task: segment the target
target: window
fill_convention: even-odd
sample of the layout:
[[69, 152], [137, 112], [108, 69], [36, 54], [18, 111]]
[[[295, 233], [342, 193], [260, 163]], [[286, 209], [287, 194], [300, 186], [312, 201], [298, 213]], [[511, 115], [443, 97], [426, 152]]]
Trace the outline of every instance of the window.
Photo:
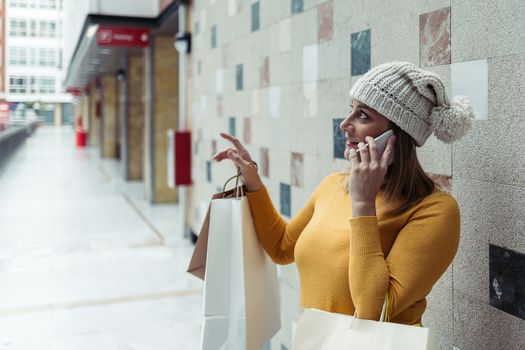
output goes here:
[[39, 65], [45, 67], [55, 67], [56, 65], [56, 51], [53, 49], [41, 48], [39, 54]]
[[26, 93], [27, 91], [27, 77], [19, 76], [11, 76], [9, 80], [9, 91], [12, 93]]
[[9, 2], [9, 6], [12, 7], [26, 8], [26, 0], [10, 0]]
[[23, 66], [27, 65], [28, 61], [28, 53], [27, 48], [19, 47], [11, 47], [9, 53], [9, 63], [13, 65]]
[[38, 81], [39, 83], [39, 92], [42, 93], [55, 93], [55, 78], [53, 77], [39, 77]]
[[36, 20], [32, 20], [30, 21], [30, 25], [29, 36], [32, 37], [36, 37], [38, 33], [37, 32], [37, 22]]
[[37, 49], [35, 48], [30, 48], [30, 64], [31, 66], [35, 66], [37, 61]]
[[46, 20], [39, 22], [39, 28], [40, 36], [42, 37], [55, 38], [56, 36], [56, 22], [54, 21], [44, 21]]
[[23, 37], [27, 36], [27, 23], [25, 19], [11, 19], [10, 24], [10, 35], [13, 36], [18, 36]]
[[40, 8], [45, 9], [56, 9], [57, 7], [57, 1], [55, 0], [40, 0]]

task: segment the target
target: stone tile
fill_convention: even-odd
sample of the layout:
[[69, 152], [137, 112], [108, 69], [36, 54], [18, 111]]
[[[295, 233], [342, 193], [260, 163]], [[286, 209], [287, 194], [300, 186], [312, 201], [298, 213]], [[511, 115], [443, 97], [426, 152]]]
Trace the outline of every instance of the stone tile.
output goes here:
[[236, 90], [238, 91], [243, 90], [243, 65], [241, 64], [237, 64], [236, 67]]
[[304, 110], [304, 117], [309, 118], [314, 118], [318, 116], [318, 97], [317, 82], [308, 82], [303, 85], [303, 94], [304, 104], [303, 102]]
[[419, 64], [421, 67], [446, 64], [450, 64], [451, 60], [451, 47], [450, 40], [451, 36], [450, 27], [450, 6], [442, 9], [428, 13], [423, 14], [419, 16]]
[[304, 0], [292, 0], [291, 3], [291, 14], [294, 15], [303, 12], [304, 6]]
[[446, 192], [450, 194], [452, 193], [452, 177], [449, 175], [431, 173], [427, 173], [427, 174], [437, 185], [441, 189]]
[[195, 35], [199, 35], [200, 33], [200, 27], [199, 23], [200, 25], [199, 21], [195, 21], [194, 26], [194, 33]]
[[217, 140], [212, 140], [211, 143], [211, 153], [210, 158], [217, 153]]
[[327, 41], [332, 39], [333, 31], [333, 1], [331, 0], [325, 3], [321, 4], [318, 9], [318, 41]]
[[236, 118], [233, 116], [229, 118], [228, 128], [229, 132], [230, 135], [235, 136], [236, 136]]
[[281, 88], [277, 86], [274, 86], [269, 88], [269, 92], [268, 96], [269, 100], [269, 106], [270, 116], [273, 120], [279, 118], [280, 112], [280, 102]]
[[451, 22], [451, 31], [454, 35], [452, 42], [452, 63], [497, 57], [505, 55], [525, 54], [524, 46], [516, 43], [523, 43], [523, 34], [525, 30], [525, 23], [521, 14], [525, 13], [525, 2], [518, 0], [512, 0], [495, 3], [489, 0], [483, 0], [470, 3], [458, 0], [451, 0], [452, 13]]
[[217, 46], [217, 25], [213, 25], [211, 28], [210, 33], [210, 45], [212, 49], [216, 48]]
[[280, 213], [285, 216], [290, 217], [291, 215], [291, 189], [289, 184], [281, 183], [280, 184]]
[[251, 92], [251, 108], [250, 112], [252, 117], [257, 118], [261, 116], [262, 107], [261, 102], [261, 96], [262, 92], [261, 89], [253, 89]]
[[461, 178], [454, 176], [453, 193], [460, 206], [461, 214], [461, 225], [462, 231], [459, 249], [454, 262], [454, 288], [463, 292], [478, 300], [489, 303], [489, 243], [517, 251], [525, 251], [525, 242], [522, 231], [523, 221], [525, 214], [525, 208], [521, 204], [525, 198], [525, 191], [519, 187]]
[[251, 118], [247, 117], [243, 118], [243, 142], [246, 146], [247, 145], [251, 144], [252, 137], [251, 124]]
[[492, 145], [508, 145], [510, 140], [521, 140], [525, 132], [525, 119], [517, 115], [504, 117], [495, 115], [487, 120], [474, 122], [472, 128], [465, 137], [455, 143], [452, 148], [453, 170], [454, 177], [458, 176], [464, 179], [474, 179], [508, 185], [525, 186], [525, 162], [520, 161], [525, 153], [525, 143], [521, 142], [513, 143], [513, 146], [503, 147], [500, 151]]
[[260, 29], [260, 1], [257, 1], [251, 4], [251, 31], [254, 32]]
[[212, 166], [211, 161], [206, 161], [206, 180], [209, 184], [210, 183], [212, 182]]
[[369, 29], [360, 32], [352, 33], [351, 36], [351, 75], [354, 76], [361, 75], [367, 72], [371, 67], [371, 30]]
[[483, 302], [471, 298], [467, 295], [458, 291], [454, 291], [454, 345], [462, 350], [493, 349], [521, 349], [525, 348], [525, 334], [523, 330], [524, 321], [518, 318], [503, 312], [492, 307]]
[[478, 120], [486, 120], [488, 117], [488, 65], [487, 60], [476, 60], [467, 62], [455, 63], [451, 65], [452, 96], [466, 96], [468, 97], [474, 111], [475, 117]]
[[438, 349], [452, 349], [453, 327], [453, 299], [452, 276], [452, 265], [433, 287], [431, 292], [427, 297], [427, 309], [423, 315], [422, 323], [424, 327], [427, 327], [435, 331], [438, 342]]
[[313, 45], [307, 46], [303, 48], [303, 82], [310, 82], [318, 80], [318, 45]]
[[302, 153], [292, 152], [291, 155], [291, 186], [295, 186], [300, 188], [303, 187], [304, 181], [304, 170], [303, 155]]
[[260, 161], [259, 168], [261, 176], [268, 178], [269, 178], [270, 171], [269, 150], [268, 148], [262, 147], [260, 149]]
[[341, 130], [340, 125], [343, 122], [344, 118], [332, 118], [333, 141], [333, 158], [340, 159], [344, 159], [344, 152], [346, 148], [346, 138], [344, 132]]
[[489, 245], [490, 302], [490, 305], [510, 314], [525, 320], [525, 254], [493, 245]]
[[512, 55], [493, 58], [488, 60], [488, 87], [488, 98], [489, 118], [515, 118], [513, 117], [525, 118], [525, 101], [522, 97], [525, 90], [525, 54], [519, 55]]
[[287, 18], [279, 22], [279, 51], [280, 53], [288, 51], [291, 49], [291, 43], [292, 39], [291, 32], [291, 18]]
[[263, 87], [268, 87], [268, 86], [270, 82], [270, 58], [271, 57], [267, 56], [263, 58], [263, 60], [262, 64], [260, 68], [260, 86]]
[[215, 77], [216, 85], [216, 93], [219, 94], [223, 94], [224, 92], [224, 69], [219, 69], [217, 70], [216, 71]]

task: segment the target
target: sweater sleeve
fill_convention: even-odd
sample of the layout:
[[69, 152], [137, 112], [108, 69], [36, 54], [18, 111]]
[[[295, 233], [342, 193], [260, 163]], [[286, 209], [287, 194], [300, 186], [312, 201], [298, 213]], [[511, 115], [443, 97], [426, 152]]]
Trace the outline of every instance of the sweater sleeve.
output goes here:
[[321, 183], [310, 197], [298, 214], [287, 223], [281, 216], [274, 206], [267, 191], [266, 186], [255, 192], [248, 192], [247, 195], [254, 222], [255, 228], [259, 241], [267, 253], [275, 263], [282, 264], [288, 264], [294, 262], [294, 251], [295, 245], [301, 233], [308, 223], [313, 215], [316, 199], [322, 185]]
[[452, 261], [458, 248], [460, 231], [460, 217], [459, 208], [455, 200], [447, 194], [440, 194], [431, 199], [411, 215], [409, 220], [399, 233], [386, 259], [382, 252], [379, 236], [377, 217], [358, 217], [350, 220], [351, 234], [350, 242], [349, 281], [352, 298], [359, 318], [378, 320], [387, 290], [390, 303], [389, 316], [392, 318], [427, 296], [432, 287], [446, 270]]

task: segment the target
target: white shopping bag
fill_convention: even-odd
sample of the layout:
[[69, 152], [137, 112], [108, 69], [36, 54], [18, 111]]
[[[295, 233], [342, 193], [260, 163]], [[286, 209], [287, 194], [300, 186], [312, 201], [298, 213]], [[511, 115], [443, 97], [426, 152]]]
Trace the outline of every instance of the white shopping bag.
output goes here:
[[211, 202], [205, 271], [204, 294], [204, 318], [202, 342], [202, 350], [260, 350], [264, 343], [272, 338], [280, 328], [280, 306], [278, 280], [275, 265], [266, 254], [257, 239], [247, 197], [235, 198], [215, 199]]
[[327, 312], [315, 309], [305, 309], [299, 318], [293, 342], [292, 350], [331, 350], [335, 349], [346, 350], [437, 350], [433, 331], [428, 328], [385, 322], [359, 319], [352, 316]]

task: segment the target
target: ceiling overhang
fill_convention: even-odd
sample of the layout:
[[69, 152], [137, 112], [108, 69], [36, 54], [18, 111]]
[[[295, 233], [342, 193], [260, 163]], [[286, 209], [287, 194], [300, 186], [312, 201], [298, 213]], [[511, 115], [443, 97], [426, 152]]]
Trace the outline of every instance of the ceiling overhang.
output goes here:
[[66, 77], [63, 84], [65, 89], [83, 89], [95, 81], [98, 76], [109, 74], [116, 74], [118, 70], [126, 67], [126, 60], [129, 53], [142, 53], [144, 49], [140, 47], [110, 46], [100, 46], [97, 42], [97, 31], [99, 27], [117, 27], [149, 29], [150, 37], [157, 35], [173, 35], [177, 33], [178, 29], [178, 10], [180, 1], [174, 1], [161, 12], [159, 16], [150, 18], [108, 15], [92, 14], [87, 15], [68, 69]]

